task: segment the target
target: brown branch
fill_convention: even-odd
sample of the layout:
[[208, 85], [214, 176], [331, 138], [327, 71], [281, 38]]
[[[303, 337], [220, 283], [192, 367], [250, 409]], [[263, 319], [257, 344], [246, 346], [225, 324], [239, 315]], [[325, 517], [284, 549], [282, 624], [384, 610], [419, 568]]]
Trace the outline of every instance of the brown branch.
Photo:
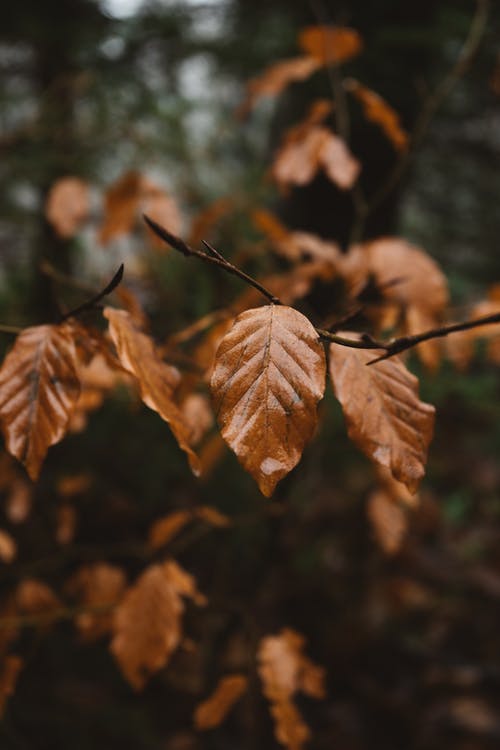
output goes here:
[[272, 303], [277, 305], [282, 304], [280, 300], [255, 279], [244, 272], [232, 264], [205, 242], [206, 245], [214, 255], [209, 255], [202, 251], [196, 250], [192, 248], [180, 238], [170, 233], [163, 227], [144, 214], [143, 218], [154, 233], [167, 244], [187, 257], [196, 257], [206, 262], [220, 267], [229, 273], [238, 277], [257, 290]]
[[[500, 323], [500, 313], [495, 313], [478, 319], [452, 324], [410, 336], [404, 336], [388, 341], [378, 341], [366, 332], [361, 334], [359, 339], [352, 339], [346, 338], [326, 329], [315, 327], [316, 332], [323, 340], [338, 344], [342, 346], [367, 350], [383, 350], [384, 354], [366, 364], [370, 365], [393, 356], [414, 347], [420, 343], [435, 338], [444, 337], [450, 334], [494, 323]], [[283, 304], [275, 296], [255, 279], [227, 261], [220, 252], [205, 242], [204, 243], [213, 255], [192, 249], [180, 238], [172, 234], [146, 216], [143, 217], [156, 234], [171, 247], [178, 250], [188, 257], [197, 257], [204, 261], [218, 266], [241, 279], [258, 290], [273, 304]]]
[[119, 285], [123, 277], [124, 269], [124, 264], [122, 263], [119, 268], [105, 288], [89, 300], [65, 314], [61, 317], [60, 322], [63, 322], [71, 317], [75, 317], [85, 312], [95, 308], [102, 299], [113, 292], [115, 288]]

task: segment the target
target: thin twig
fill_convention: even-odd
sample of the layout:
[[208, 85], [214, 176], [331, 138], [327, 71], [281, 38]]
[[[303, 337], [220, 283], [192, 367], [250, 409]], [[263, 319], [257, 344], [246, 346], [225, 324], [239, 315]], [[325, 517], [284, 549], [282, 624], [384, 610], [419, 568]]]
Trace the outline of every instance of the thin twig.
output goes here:
[[113, 292], [115, 288], [119, 285], [123, 277], [124, 269], [124, 264], [122, 263], [119, 268], [105, 288], [89, 300], [65, 314], [61, 317], [60, 322], [63, 322], [69, 318], [78, 316], [82, 313], [95, 308], [102, 299]]
[[145, 215], [144, 219], [153, 232], [161, 239], [172, 248], [177, 250], [187, 257], [196, 257], [208, 263], [219, 266], [229, 273], [238, 277], [256, 289], [273, 304], [280, 305], [281, 301], [254, 278], [245, 273], [225, 259], [218, 253], [215, 257], [203, 252], [192, 248], [180, 238], [174, 235]]
[[372, 364], [410, 349], [423, 342], [431, 339], [444, 337], [452, 333], [458, 332], [496, 323], [500, 323], [500, 312], [461, 323], [452, 324], [410, 336], [406, 336], [398, 338], [380, 347], [385, 349], [385, 353], [379, 357], [367, 363]]
[[23, 328], [22, 327], [14, 326], [6, 324], [0, 324], [0, 333], [12, 334], [16, 335], [20, 334], [23, 330]]
[[[327, 330], [315, 327], [316, 332], [324, 340], [347, 347], [368, 350], [382, 349], [385, 353], [367, 364], [372, 364], [400, 353], [414, 347], [420, 343], [427, 340], [446, 336], [452, 333], [500, 322], [500, 312], [473, 320], [441, 327], [410, 336], [405, 336], [388, 341], [380, 341], [375, 339], [368, 333], [362, 333], [359, 339], [349, 339]], [[180, 238], [171, 234], [161, 226], [144, 216], [148, 224], [157, 235], [171, 247], [178, 250], [188, 257], [197, 257], [206, 262], [212, 263], [233, 274], [260, 291], [272, 304], [283, 304], [274, 295], [256, 280], [229, 262], [217, 251], [211, 248], [218, 255], [210, 256], [203, 252], [192, 249]]]

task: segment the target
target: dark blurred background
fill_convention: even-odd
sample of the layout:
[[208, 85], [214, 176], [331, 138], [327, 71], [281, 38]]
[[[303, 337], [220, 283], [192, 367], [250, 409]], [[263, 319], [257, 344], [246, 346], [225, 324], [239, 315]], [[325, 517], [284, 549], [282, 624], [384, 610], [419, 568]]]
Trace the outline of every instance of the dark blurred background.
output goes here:
[[[133, 579], [145, 563], [134, 551], [155, 519], [175, 509], [206, 503], [247, 522], [180, 541], [173, 551], [212, 602], [202, 615], [188, 610], [185, 631], [201, 645], [196, 656], [183, 651], [137, 696], [122, 679], [104, 641], [82, 645], [69, 621], [57, 622], [50, 630], [25, 628], [17, 645], [25, 665], [0, 725], [1, 750], [181, 750], [277, 747], [266, 705], [256, 685], [220, 729], [199, 736], [192, 728], [192, 709], [226, 670], [255, 670], [252, 659], [258, 637], [287, 625], [306, 635], [310, 655], [328, 670], [328, 699], [299, 703], [313, 733], [312, 748], [348, 750], [487, 750], [500, 744], [500, 381], [497, 367], [480, 347], [469, 367], [461, 372], [445, 359], [431, 375], [412, 357], [409, 364], [421, 379], [421, 395], [437, 407], [437, 425], [419, 506], [411, 515], [409, 532], [398, 553], [388, 556], [377, 544], [365, 504], [377, 483], [371, 467], [347, 439], [340, 409], [329, 392], [322, 405], [323, 426], [297, 467], [268, 502], [227, 451], [203, 483], [191, 477], [183, 457], [160, 419], [121, 391], [90, 417], [87, 427], [50, 451], [28, 518], [16, 524], [4, 509], [2, 520], [18, 543], [18, 559], [0, 566], [0, 580], [6, 595], [26, 575], [44, 580], [64, 598], [64, 583], [82, 563], [103, 560], [120, 564]], [[275, 260], [251, 254], [257, 237], [248, 215], [254, 207], [273, 209], [288, 226], [347, 244], [353, 217], [351, 200], [323, 178], [281, 197], [266, 177], [273, 153], [285, 129], [301, 119], [313, 97], [332, 95], [324, 71], [259, 104], [244, 123], [234, 116], [247, 80], [275, 61], [296, 55], [299, 28], [319, 21], [352, 26], [364, 36], [364, 53], [345, 65], [345, 71], [382, 95], [397, 111], [410, 133], [428, 96], [451, 68], [469, 31], [476, 4], [468, 0], [371, 0], [144, 2], [137, 0], [20, 0], [4, 9], [0, 26], [0, 311], [3, 324], [26, 325], [51, 321], [55, 306], [80, 302], [82, 292], [40, 271], [40, 261], [97, 289], [125, 259], [127, 279], [151, 316], [153, 333], [160, 341], [242, 292], [240, 284], [172, 256], [145, 250], [141, 232], [101, 246], [92, 227], [67, 240], [59, 238], [43, 214], [48, 191], [58, 178], [72, 174], [92, 185], [92, 209], [98, 223], [103, 192], [123, 173], [135, 169], [164, 185], [182, 209], [185, 227], [210, 203], [230, 195], [233, 206], [211, 230], [217, 246], [230, 257], [244, 258], [254, 274], [280, 270]], [[424, 248], [441, 266], [450, 282], [452, 319], [462, 319], [500, 277], [500, 169], [500, 11], [492, 1], [486, 31], [473, 61], [436, 113], [408, 170], [366, 224], [363, 239], [396, 234]], [[353, 107], [351, 149], [363, 165], [362, 184], [369, 194], [382, 182], [398, 155], [382, 134]], [[70, 503], [78, 520], [72, 542], [62, 544], [56, 533], [61, 506]], [[91, 479], [67, 501], [59, 491], [61, 479], [78, 474]], [[3, 348], [13, 340], [2, 333]]]

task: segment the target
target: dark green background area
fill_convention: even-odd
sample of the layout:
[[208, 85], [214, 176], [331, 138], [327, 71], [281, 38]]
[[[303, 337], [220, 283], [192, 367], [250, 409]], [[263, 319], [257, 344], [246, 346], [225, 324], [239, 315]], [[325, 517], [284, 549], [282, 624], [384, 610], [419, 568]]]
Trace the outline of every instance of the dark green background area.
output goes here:
[[[500, 377], [481, 351], [468, 371], [460, 374], [446, 361], [434, 376], [422, 371], [413, 355], [408, 365], [420, 377], [422, 397], [437, 406], [437, 422], [420, 508], [412, 516], [410, 533], [400, 553], [389, 559], [379, 550], [366, 516], [366, 499], [377, 484], [368, 462], [347, 439], [342, 414], [329, 388], [321, 406], [322, 426], [297, 467], [279, 486], [273, 501], [266, 501], [229, 451], [204, 483], [193, 478], [165, 423], [121, 390], [90, 418], [87, 429], [51, 449], [35, 492], [34, 510], [26, 523], [13, 527], [0, 507], [0, 522], [19, 542], [18, 560], [0, 567], [0, 582], [4, 596], [26, 575], [46, 581], [65, 600], [65, 582], [81, 564], [101, 560], [122, 565], [132, 581], [146, 565], [142, 548], [152, 521], [174, 509], [212, 504], [235, 520], [234, 529], [188, 528], [170, 551], [195, 578], [210, 602], [203, 612], [188, 604], [185, 631], [200, 645], [197, 653], [182, 652], [136, 696], [121, 677], [105, 642], [82, 645], [71, 623], [63, 621], [46, 630], [25, 629], [15, 647], [26, 663], [0, 726], [1, 750], [249, 750], [278, 747], [255, 671], [254, 654], [259, 638], [289, 625], [308, 638], [308, 653], [328, 670], [328, 699], [297, 701], [312, 730], [311, 748], [331, 750], [487, 750], [498, 747], [500, 682]], [[246, 81], [277, 60], [297, 55], [297, 30], [320, 19], [357, 28], [365, 40], [364, 54], [346, 65], [344, 71], [378, 92], [399, 111], [404, 126], [411, 131], [426, 97], [453, 64], [469, 28], [476, 4], [465, 0], [303, 2], [226, 0], [219, 3], [150, 2], [128, 17], [116, 18], [92, 0], [21, 0], [5, 10], [0, 25], [0, 321], [18, 326], [53, 321], [56, 308], [80, 303], [83, 295], [69, 287], [51, 283], [38, 270], [41, 259], [98, 288], [122, 247], [101, 248], [88, 233], [63, 242], [42, 216], [46, 193], [57, 178], [70, 174], [89, 180], [98, 195], [123, 172], [136, 169], [166, 182], [189, 217], [220, 196], [232, 195], [236, 208], [215, 231], [218, 246], [229, 258], [245, 256], [250, 273], [261, 274], [285, 268], [275, 258], [247, 255], [257, 236], [247, 214], [254, 207], [274, 209], [289, 226], [347, 243], [353, 219], [351, 200], [322, 178], [281, 198], [264, 178], [283, 131], [303, 117], [312, 98], [332, 96], [324, 72], [259, 105], [246, 123], [233, 117]], [[440, 263], [450, 283], [453, 313], [462, 318], [470, 303], [485, 297], [489, 284], [499, 281], [500, 99], [489, 84], [499, 53], [500, 12], [493, 1], [484, 39], [470, 69], [439, 109], [409, 170], [366, 225], [364, 239], [396, 233], [421, 246]], [[170, 254], [147, 255], [147, 281], [135, 282], [159, 341], [242, 293], [241, 282]], [[225, 672], [249, 671], [250, 691], [220, 728], [200, 736], [192, 730], [192, 710]], [[351, 103], [351, 148], [363, 165], [362, 184], [368, 194], [375, 190], [393, 165], [396, 153], [377, 128]], [[55, 540], [58, 479], [81, 472], [92, 476], [91, 486], [74, 500], [79, 519], [75, 542], [63, 549]], [[313, 309], [335, 310], [334, 291], [316, 288], [308, 302]], [[12, 341], [2, 333], [2, 350]]]

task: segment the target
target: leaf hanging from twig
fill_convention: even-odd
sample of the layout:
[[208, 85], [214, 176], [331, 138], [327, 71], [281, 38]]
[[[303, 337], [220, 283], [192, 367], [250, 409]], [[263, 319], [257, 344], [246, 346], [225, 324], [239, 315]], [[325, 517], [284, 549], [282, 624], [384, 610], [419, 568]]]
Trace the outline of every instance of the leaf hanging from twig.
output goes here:
[[239, 315], [230, 331], [226, 334], [218, 348], [211, 386], [217, 414], [223, 437], [235, 453], [243, 466], [256, 480], [263, 494], [270, 497], [276, 485], [298, 462], [307, 441], [311, 438], [317, 423], [317, 404], [323, 395], [325, 383], [325, 360], [323, 348], [311, 323], [300, 312], [285, 306], [268, 305], [261, 308], [251, 309]]
[[70, 324], [31, 326], [20, 333], [0, 370], [0, 420], [8, 451], [24, 464], [31, 479], [36, 480], [49, 447], [62, 439], [67, 431], [69, 421], [80, 392], [80, 386], [77, 371], [77, 354]]
[[[342, 406], [347, 424], [349, 436], [370, 459], [390, 469], [395, 479], [405, 484], [414, 493], [423, 477], [428, 448], [433, 434], [435, 407], [418, 400], [418, 379], [409, 372], [397, 356], [367, 367], [367, 363], [377, 356], [379, 350], [366, 350], [350, 348], [332, 344], [330, 348], [330, 372], [335, 393]], [[349, 338], [356, 338], [356, 334], [348, 333]]]
[[200, 462], [190, 444], [190, 427], [173, 398], [173, 391], [179, 380], [179, 374], [177, 370], [163, 361], [156, 353], [152, 339], [136, 329], [128, 312], [107, 307], [104, 311], [104, 316], [109, 320], [109, 331], [121, 363], [125, 369], [136, 377], [139, 384], [142, 400], [147, 406], [155, 411], [168, 423], [179, 446], [187, 455], [192, 470], [197, 476], [200, 472]]

